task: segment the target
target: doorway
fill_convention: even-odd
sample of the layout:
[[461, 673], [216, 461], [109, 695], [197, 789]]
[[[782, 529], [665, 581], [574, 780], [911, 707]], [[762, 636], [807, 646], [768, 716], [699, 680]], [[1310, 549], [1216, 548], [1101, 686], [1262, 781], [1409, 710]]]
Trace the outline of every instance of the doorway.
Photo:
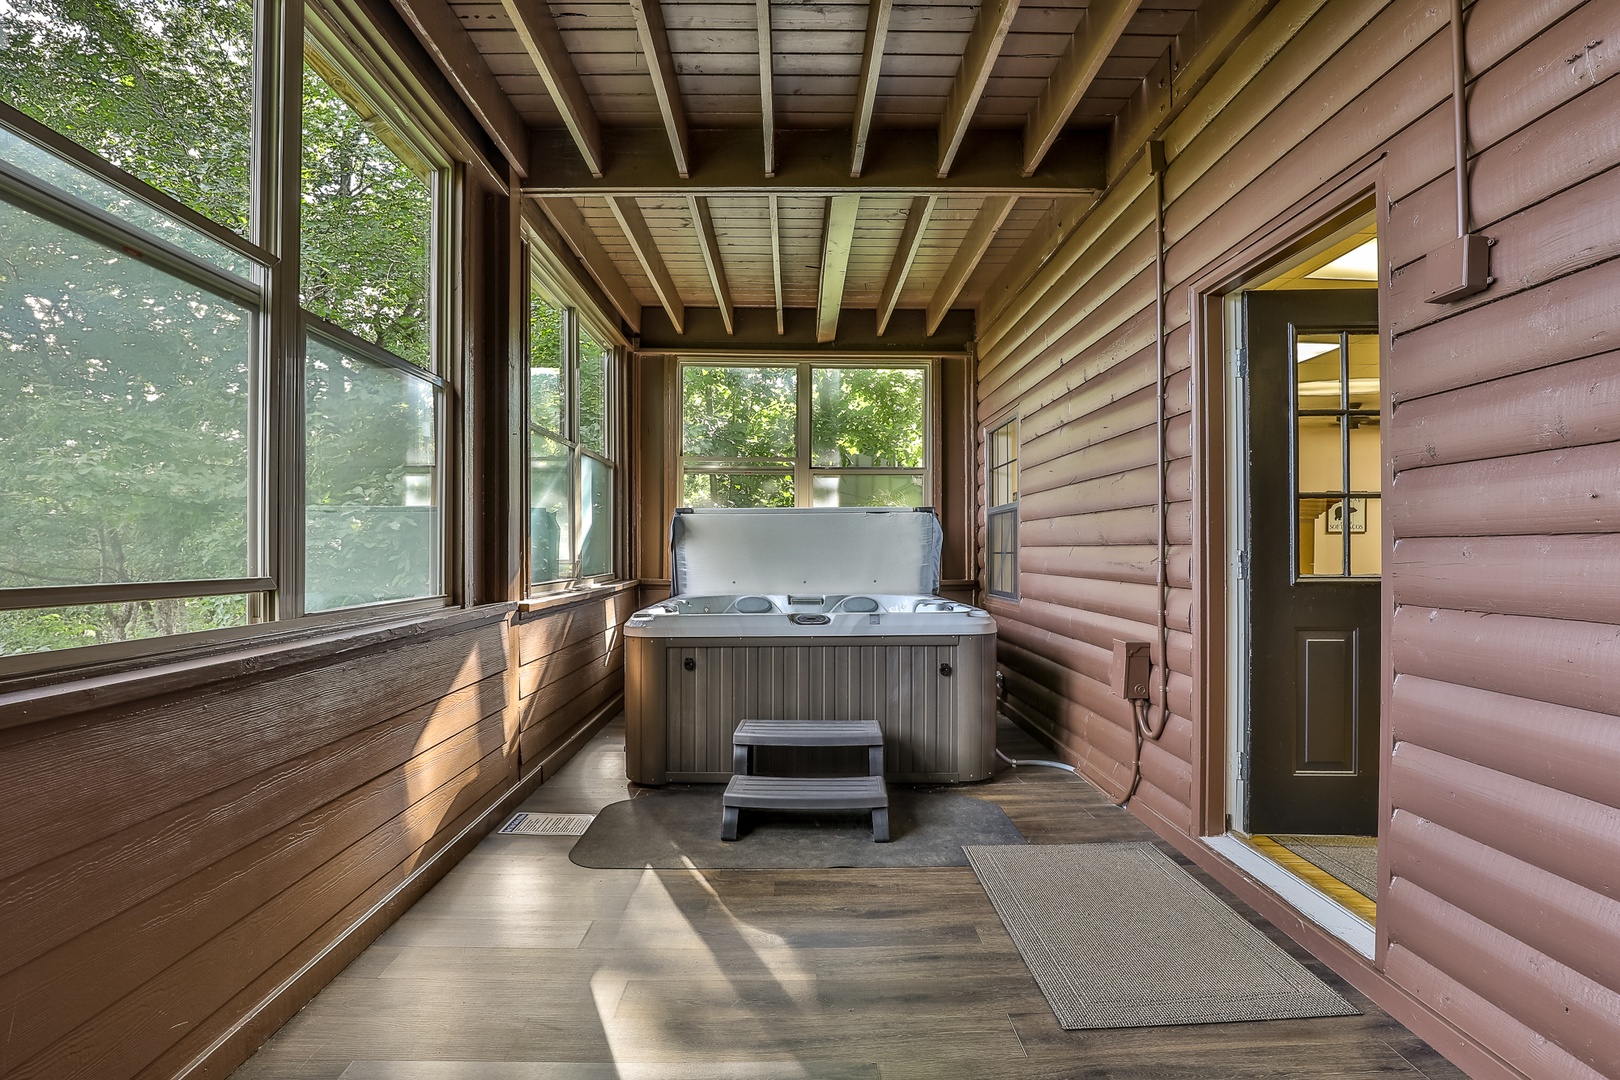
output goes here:
[[1240, 363], [1235, 416], [1242, 452], [1233, 515], [1240, 521], [1242, 558], [1235, 572], [1244, 647], [1236, 650], [1234, 675], [1241, 688], [1233, 827], [1249, 847], [1370, 924], [1376, 913], [1382, 556], [1382, 378], [1378, 328], [1377, 242], [1371, 221], [1362, 221], [1292, 268], [1239, 294], [1236, 317]]

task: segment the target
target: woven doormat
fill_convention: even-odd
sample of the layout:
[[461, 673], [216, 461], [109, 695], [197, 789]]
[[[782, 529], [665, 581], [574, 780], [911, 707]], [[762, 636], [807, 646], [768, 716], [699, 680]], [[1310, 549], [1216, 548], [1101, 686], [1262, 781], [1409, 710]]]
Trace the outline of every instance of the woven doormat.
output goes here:
[[1153, 846], [1149, 843], [968, 847], [969, 860], [1064, 1030], [1215, 1023], [1359, 1014], [1355, 1008]]

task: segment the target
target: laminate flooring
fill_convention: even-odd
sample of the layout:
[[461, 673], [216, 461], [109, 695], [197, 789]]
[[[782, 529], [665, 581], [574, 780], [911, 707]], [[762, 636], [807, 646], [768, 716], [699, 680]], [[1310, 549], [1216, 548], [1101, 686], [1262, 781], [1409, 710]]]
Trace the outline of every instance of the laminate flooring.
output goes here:
[[[1462, 1078], [1464, 1074], [1169, 848], [1160, 846], [1364, 1012], [1356, 1017], [1186, 1027], [1064, 1032], [1057, 1023], [973, 873], [967, 868], [812, 870], [592, 870], [567, 859], [574, 838], [490, 835], [234, 1074], [234, 1080], [772, 1080], [780, 1078], [1110, 1078], [1114, 1080], [1233, 1078]], [[998, 802], [1033, 844], [1154, 839], [1149, 831], [1082, 780], [1059, 770], [1025, 767], [960, 790]], [[522, 805], [525, 810], [583, 814], [638, 792], [624, 780], [623, 726], [615, 722]], [[1044, 756], [1041, 746], [1003, 722], [999, 743], [1013, 757]]]

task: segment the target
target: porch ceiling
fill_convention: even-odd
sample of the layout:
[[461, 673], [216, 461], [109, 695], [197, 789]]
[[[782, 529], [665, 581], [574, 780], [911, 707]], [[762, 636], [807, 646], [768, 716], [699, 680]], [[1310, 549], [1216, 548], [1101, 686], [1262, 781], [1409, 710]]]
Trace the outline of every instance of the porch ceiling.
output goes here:
[[1225, 46], [1272, 5], [1266, 0], [935, 0], [924, 3], [829, 0], [393, 0], [524, 179], [524, 185], [633, 329], [643, 307], [661, 307], [679, 329], [687, 306], [718, 308], [729, 327], [736, 307], [816, 308], [826, 341], [842, 308], [877, 309], [880, 330], [896, 308], [922, 310], [930, 333], [952, 307], [974, 307], [1028, 244], [1037, 247], [1050, 224], [1107, 185], [1112, 131], [1139, 138], [1153, 126], [1142, 123], [1198, 48]]

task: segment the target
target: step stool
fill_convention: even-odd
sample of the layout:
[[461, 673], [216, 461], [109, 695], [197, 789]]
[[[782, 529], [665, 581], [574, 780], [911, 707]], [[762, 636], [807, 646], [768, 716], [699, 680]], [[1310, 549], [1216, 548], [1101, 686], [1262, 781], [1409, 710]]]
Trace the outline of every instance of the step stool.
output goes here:
[[[883, 736], [876, 721], [798, 721], [746, 719], [739, 724], [733, 735], [734, 773], [723, 796], [722, 840], [737, 840], [741, 809], [804, 810], [871, 810], [874, 843], [889, 841], [887, 788], [883, 779]], [[753, 748], [760, 746], [799, 747], [868, 747], [868, 776], [858, 777], [806, 778], [753, 775]]]

